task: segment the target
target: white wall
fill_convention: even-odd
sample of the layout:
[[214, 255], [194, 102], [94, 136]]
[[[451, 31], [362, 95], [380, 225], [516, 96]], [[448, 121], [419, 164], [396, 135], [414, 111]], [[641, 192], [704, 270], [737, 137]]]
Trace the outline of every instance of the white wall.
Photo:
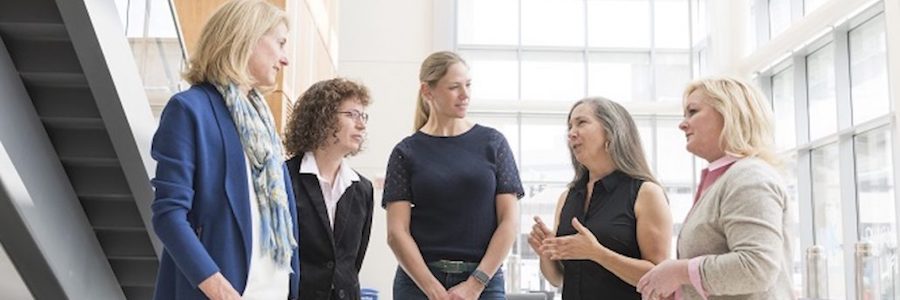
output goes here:
[[379, 292], [379, 299], [392, 299], [392, 283], [397, 263], [386, 243], [386, 222], [384, 210], [380, 207], [382, 190], [381, 186], [388, 158], [395, 144], [412, 133], [412, 124], [418, 81], [418, 69], [421, 62], [433, 50], [432, 1], [412, 0], [340, 0], [338, 75], [359, 81], [369, 87], [373, 102], [368, 108], [370, 119], [368, 125], [368, 140], [364, 151], [350, 160], [351, 165], [376, 184], [375, 196], [376, 205], [373, 223], [371, 240], [360, 277], [362, 287], [376, 288]]

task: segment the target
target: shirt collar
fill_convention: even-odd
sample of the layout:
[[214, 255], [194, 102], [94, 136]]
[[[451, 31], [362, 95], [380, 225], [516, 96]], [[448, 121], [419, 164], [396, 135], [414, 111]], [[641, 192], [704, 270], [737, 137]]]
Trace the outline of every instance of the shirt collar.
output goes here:
[[[304, 174], [312, 174], [317, 176], [320, 181], [324, 181], [317, 166], [314, 153], [309, 151], [304, 154], [301, 163], [299, 173]], [[340, 164], [336, 180], [340, 182], [355, 182], [360, 180], [359, 175], [350, 168], [346, 166], [346, 160], [342, 160], [341, 164]]]
[[599, 180], [607, 191], [611, 191], [618, 185], [621, 180], [623, 173], [618, 170], [614, 170], [614, 171], [606, 176]]
[[726, 166], [727, 166], [735, 162], [740, 159], [740, 158], [730, 154], [726, 154], [726, 155], [710, 163], [708, 167], [706, 168], [710, 171], [714, 171]]
[[[605, 176], [596, 182], [594, 183], [595, 191], [597, 186], [602, 186], [606, 192], [611, 191], [618, 185], [622, 178], [626, 174], [618, 170], [614, 170], [613, 172]], [[577, 187], [582, 190], [586, 189], [586, 185], [589, 179], [589, 175], [587, 173], [578, 180]]]

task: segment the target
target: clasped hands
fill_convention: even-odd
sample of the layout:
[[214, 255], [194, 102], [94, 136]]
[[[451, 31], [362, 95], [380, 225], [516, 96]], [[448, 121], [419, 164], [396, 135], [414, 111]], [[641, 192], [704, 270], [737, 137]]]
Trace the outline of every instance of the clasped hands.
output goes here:
[[[578, 233], [566, 236], [556, 237], [554, 232], [549, 229], [538, 216], [534, 216], [535, 223], [529, 236], [528, 241], [530, 246], [541, 258], [553, 260], [594, 260], [602, 251], [597, 250], [607, 250], [603, 245], [599, 243], [591, 231], [585, 227], [575, 218], [571, 219], [572, 225]], [[668, 300], [674, 298], [674, 291], [681, 285], [689, 282], [688, 278], [686, 260], [667, 260], [654, 267], [641, 278], [636, 289], [641, 293], [644, 300]]]
[[529, 236], [528, 241], [532, 249], [542, 258], [553, 260], [594, 260], [601, 252], [601, 250], [606, 248], [600, 244], [592, 232], [581, 224], [576, 218], [572, 218], [571, 223], [578, 233], [560, 237], [555, 236], [555, 232], [550, 230], [539, 217], [535, 216], [534, 219], [535, 223]]

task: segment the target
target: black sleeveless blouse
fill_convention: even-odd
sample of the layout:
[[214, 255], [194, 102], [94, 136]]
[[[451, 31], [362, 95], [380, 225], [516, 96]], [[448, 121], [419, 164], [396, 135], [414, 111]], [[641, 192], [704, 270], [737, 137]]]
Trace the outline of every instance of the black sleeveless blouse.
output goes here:
[[[630, 257], [640, 259], [641, 255], [636, 236], [636, 221], [634, 206], [642, 181], [617, 170], [596, 182], [594, 186], [587, 212], [584, 210], [587, 191], [587, 176], [578, 181], [576, 185], [569, 190], [563, 207], [560, 213], [560, 220], [556, 236], [564, 236], [578, 233], [570, 223], [574, 216], [595, 235], [600, 244], [620, 254]], [[635, 287], [627, 283], [600, 265], [590, 260], [562, 260], [564, 270], [562, 298], [566, 300], [571, 299], [613, 299], [617, 300], [642, 299]]]

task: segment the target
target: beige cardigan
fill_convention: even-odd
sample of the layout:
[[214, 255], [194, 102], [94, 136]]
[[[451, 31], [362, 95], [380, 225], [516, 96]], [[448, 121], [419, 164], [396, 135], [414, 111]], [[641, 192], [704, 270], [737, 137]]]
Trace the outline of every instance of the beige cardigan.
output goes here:
[[[719, 299], [744, 299], [751, 300], [794, 299], [791, 281], [791, 251], [787, 196], [782, 184], [782, 178], [770, 165], [756, 158], [745, 158], [734, 163], [714, 184], [709, 187], [689, 214], [679, 234], [677, 250], [679, 259], [687, 259], [706, 255], [700, 267], [702, 282], [710, 300]], [[684, 299], [702, 299], [691, 285], [682, 285]]]

